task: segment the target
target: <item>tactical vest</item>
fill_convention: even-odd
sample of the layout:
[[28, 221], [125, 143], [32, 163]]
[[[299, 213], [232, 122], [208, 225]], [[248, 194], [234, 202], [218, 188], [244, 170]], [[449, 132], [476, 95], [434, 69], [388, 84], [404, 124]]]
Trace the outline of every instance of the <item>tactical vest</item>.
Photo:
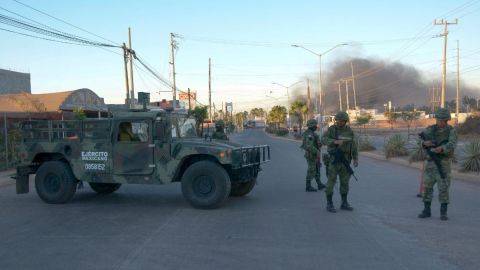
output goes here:
[[[440, 146], [445, 144], [448, 143], [451, 130], [454, 128], [448, 124], [446, 128], [439, 128], [438, 125], [433, 125], [428, 127], [427, 132], [428, 130], [427, 136], [427, 140], [429, 140], [433, 141], [436, 146]], [[448, 155], [442, 154], [438, 155], [442, 158], [444, 158], [449, 157], [447, 158], [453, 157], [453, 153], [452, 153]]]
[[328, 147], [328, 152], [330, 155], [334, 155], [336, 150], [336, 147], [339, 147], [344, 154], [348, 161], [349, 160], [351, 159], [353, 144], [354, 136], [353, 131], [349, 126], [345, 126], [341, 133], [337, 126], [333, 125], [335, 126], [330, 127], [328, 131], [330, 136], [333, 131], [333, 136], [335, 140], [342, 139], [341, 137], [347, 137], [352, 140], [343, 143], [341, 146]]

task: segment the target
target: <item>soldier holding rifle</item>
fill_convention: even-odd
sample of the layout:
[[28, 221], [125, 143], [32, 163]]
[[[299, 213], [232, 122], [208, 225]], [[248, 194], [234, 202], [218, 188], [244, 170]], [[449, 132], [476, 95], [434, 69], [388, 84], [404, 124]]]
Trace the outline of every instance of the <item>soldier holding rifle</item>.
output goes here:
[[328, 162], [327, 171], [328, 181], [325, 189], [327, 201], [327, 211], [333, 213], [337, 212], [332, 201], [333, 191], [338, 174], [340, 181], [340, 192], [342, 200], [341, 209], [349, 211], [353, 210], [347, 199], [349, 190], [349, 184], [350, 176], [354, 174], [350, 164], [353, 159], [353, 164], [356, 168], [358, 165], [358, 148], [356, 136], [351, 128], [347, 124], [349, 117], [346, 112], [338, 112], [335, 117], [335, 125], [329, 127], [327, 131], [322, 138], [322, 143], [328, 147], [328, 157], [326, 162]]
[[457, 145], [457, 135], [455, 129], [447, 123], [451, 118], [449, 110], [441, 107], [435, 114], [436, 124], [427, 127], [425, 131], [419, 134], [419, 138], [418, 143], [425, 149], [427, 160], [425, 174], [423, 200], [424, 204], [424, 210], [417, 216], [420, 218], [426, 218], [431, 217], [431, 203], [433, 195], [433, 186], [437, 183], [439, 194], [441, 220], [448, 220], [447, 211], [447, 207], [449, 203], [449, 194], [451, 167], [451, 163], [454, 155], [454, 151]]

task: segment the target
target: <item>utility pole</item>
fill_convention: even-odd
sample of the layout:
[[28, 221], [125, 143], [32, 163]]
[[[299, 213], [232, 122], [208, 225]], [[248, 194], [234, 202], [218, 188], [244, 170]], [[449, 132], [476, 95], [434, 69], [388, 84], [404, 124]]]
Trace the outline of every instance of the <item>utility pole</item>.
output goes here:
[[130, 107], [133, 107], [135, 104], [134, 82], [133, 71], [133, 53], [131, 43], [131, 30], [129, 26], [128, 31], [128, 43], [129, 43], [128, 47], [130, 64], [130, 73], [131, 91], [130, 98], [131, 96], [130, 103]]
[[177, 104], [176, 95], [176, 84], [175, 75], [176, 77], [175, 68], [175, 56], [174, 51], [176, 46], [174, 38], [176, 36], [172, 33], [170, 33], [171, 39], [171, 62], [172, 68], [173, 86], [173, 98], [172, 100], [173, 104], [173, 108], [176, 108], [176, 102]]
[[459, 100], [460, 82], [459, 64], [459, 42], [457, 39], [457, 76], [456, 93], [456, 124], [458, 124], [459, 112]]
[[127, 48], [125, 43], [124, 42], [122, 48], [124, 52], [124, 68], [125, 76], [126, 94], [125, 105], [127, 105], [129, 107], [131, 103], [130, 100], [129, 87], [128, 70], [127, 66], [128, 60]]
[[349, 94], [348, 83], [348, 79], [345, 79], [345, 83], [346, 97], [346, 110], [348, 113], [349, 108], [350, 110], [349, 103]]
[[8, 113], [4, 112], [4, 128], [5, 146], [5, 155], [6, 167], [8, 170], [9, 166], [9, 160], [8, 153], [9, 155], [8, 142], [8, 127], [7, 118], [7, 114]]
[[211, 122], [212, 118], [212, 110], [211, 93], [211, 58], [209, 58], [209, 63], [208, 80], [209, 96], [209, 119]]
[[309, 119], [311, 115], [311, 101], [310, 88], [309, 79], [307, 79], [307, 104]]
[[[322, 101], [322, 96], [323, 92], [322, 85], [322, 66], [321, 61], [322, 55], [320, 54], [318, 54], [319, 60], [319, 97], [318, 108], [318, 112], [322, 118], [322, 114], [321, 110], [323, 106]], [[321, 125], [321, 133], [323, 130], [323, 126]], [[322, 119], [319, 120], [321, 120], [320, 122], [321, 124], [323, 123]]]
[[188, 106], [189, 110], [193, 109], [191, 107], [191, 92], [189, 87], [188, 89], [188, 104], [189, 108]]
[[433, 25], [443, 25], [444, 27], [444, 31], [443, 35], [444, 39], [444, 47], [443, 58], [444, 56], [443, 63], [442, 81], [442, 85], [441, 102], [440, 107], [443, 108], [445, 107], [445, 100], [446, 80], [446, 63], [447, 41], [448, 29], [448, 25], [454, 24], [458, 24], [458, 19], [457, 19], [453, 22], [449, 22], [445, 19], [443, 19], [439, 21], [435, 20]]
[[432, 86], [431, 90], [430, 88], [431, 95], [430, 99], [430, 103], [432, 103], [432, 114], [435, 113], [435, 86]]
[[341, 81], [338, 81], [337, 84], [338, 84], [338, 88], [339, 102], [339, 111], [342, 111], [342, 102], [341, 87]]
[[354, 107], [356, 111], [357, 109], [356, 92], [355, 85], [354, 71], [353, 68], [353, 62], [351, 62], [351, 66], [352, 78], [353, 96], [354, 94]]

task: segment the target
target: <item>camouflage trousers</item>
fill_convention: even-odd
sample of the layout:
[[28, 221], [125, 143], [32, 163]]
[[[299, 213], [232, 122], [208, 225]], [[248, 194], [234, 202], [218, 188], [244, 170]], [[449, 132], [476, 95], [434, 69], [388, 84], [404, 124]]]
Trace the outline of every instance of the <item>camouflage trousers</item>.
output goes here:
[[349, 190], [349, 185], [350, 175], [344, 165], [342, 164], [336, 163], [338, 164], [333, 164], [333, 160], [329, 162], [327, 174], [328, 180], [327, 182], [325, 191], [327, 195], [333, 194], [333, 190], [338, 176], [340, 181], [340, 194], [344, 195], [348, 194]]
[[306, 181], [309, 181], [315, 178], [316, 182], [320, 182], [320, 170], [319, 165], [316, 159], [306, 159], [307, 161], [307, 170]]
[[446, 178], [442, 179], [439, 172], [437, 167], [433, 161], [427, 161], [425, 168], [423, 202], [431, 202], [433, 198], [434, 185], [437, 184], [439, 195], [439, 199], [440, 203], [449, 203], [449, 190], [451, 178], [451, 159], [443, 159], [441, 163], [442, 163], [443, 172], [445, 172]]

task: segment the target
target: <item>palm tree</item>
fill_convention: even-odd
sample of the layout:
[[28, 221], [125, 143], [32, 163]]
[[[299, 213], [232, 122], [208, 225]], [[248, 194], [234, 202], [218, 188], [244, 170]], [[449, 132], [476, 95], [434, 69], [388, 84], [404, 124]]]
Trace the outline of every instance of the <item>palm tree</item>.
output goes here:
[[300, 100], [295, 100], [291, 105], [290, 111], [290, 115], [292, 115], [296, 116], [298, 122], [297, 123], [299, 127], [299, 130], [302, 130], [302, 126], [307, 115], [309, 111], [307, 104], [304, 101]]

